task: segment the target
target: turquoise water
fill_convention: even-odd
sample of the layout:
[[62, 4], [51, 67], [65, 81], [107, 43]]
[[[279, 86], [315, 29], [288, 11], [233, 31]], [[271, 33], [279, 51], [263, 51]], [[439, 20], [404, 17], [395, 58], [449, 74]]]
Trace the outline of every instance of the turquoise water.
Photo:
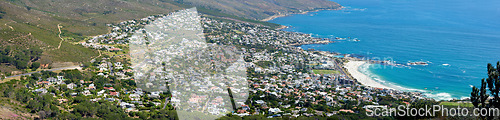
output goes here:
[[469, 0], [336, 0], [346, 9], [335, 11], [321, 11], [278, 18], [270, 22], [293, 26], [285, 30], [312, 34], [319, 37], [333, 38], [338, 37], [345, 38], [349, 37], [358, 39], [361, 41], [340, 40], [335, 43], [324, 45], [305, 45], [300, 47], [307, 49], [312, 48], [318, 50], [331, 51], [356, 55], [364, 58], [393, 60], [399, 63], [405, 64], [409, 61], [429, 61], [429, 66], [402, 66], [368, 65], [360, 67], [360, 71], [368, 75], [383, 84], [403, 90], [424, 92], [427, 96], [440, 100], [469, 97], [472, 85], [479, 86], [481, 78], [487, 77], [486, 72], [486, 63], [495, 63], [500, 60], [500, 6], [500, 1], [496, 0], [477, 1]]

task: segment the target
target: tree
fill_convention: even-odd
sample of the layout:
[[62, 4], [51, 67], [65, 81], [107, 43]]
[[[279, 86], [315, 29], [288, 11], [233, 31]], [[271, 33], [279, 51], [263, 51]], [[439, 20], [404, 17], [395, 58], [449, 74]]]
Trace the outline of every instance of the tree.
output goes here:
[[493, 96], [493, 99], [490, 100], [490, 104], [491, 106], [496, 108], [500, 108], [500, 99], [499, 95], [500, 87], [500, 79], [499, 75], [500, 71], [500, 61], [498, 62], [497, 63], [497, 68], [493, 67], [492, 64], [488, 64], [488, 77], [486, 80], [487, 84], [488, 82], [488, 87], [492, 96]]
[[477, 108], [480, 106], [478, 105], [482, 102], [479, 100], [479, 89], [474, 86], [472, 89], [471, 96], [471, 101], [474, 107]]
[[57, 73], [50, 71], [41, 71], [42, 75], [42, 78], [54, 77], [58, 74]]
[[27, 68], [27, 64], [29, 64], [25, 61], [19, 60], [16, 60], [15, 63], [17, 69], [26, 69]]
[[70, 79], [84, 79], [83, 74], [82, 76], [83, 72], [82, 74], [79, 70], [75, 69], [73, 70], [63, 70], [60, 74], [64, 76], [65, 78]]
[[72, 114], [68, 112], [63, 112], [62, 114], [58, 116], [59, 119], [64, 120], [71, 120], [80, 119], [74, 114]]
[[[500, 99], [499, 95], [500, 87], [500, 77], [499, 72], [500, 74], [500, 60], [497, 64], [496, 68], [491, 64], [487, 65], [488, 74], [488, 78], [484, 79], [484, 77], [481, 81], [481, 86], [479, 89], [474, 86], [472, 89], [471, 96], [471, 101], [475, 108], [500, 108]], [[481, 116], [482, 118], [487, 117], [487, 119], [493, 119], [493, 116]], [[488, 98], [491, 94], [494, 98], [490, 99], [488, 103], [486, 102]], [[488, 87], [490, 94], [487, 93], [486, 87]]]
[[83, 64], [82, 62], [82, 67], [85, 69], [92, 66], [93, 65], [89, 62], [84, 62]]
[[40, 63], [36, 62], [34, 62], [33, 64], [32, 62], [31, 69], [34, 71], [40, 67]]
[[139, 116], [140, 119], [147, 119], [148, 117], [147, 113], [141, 112], [139, 112], [135, 115]]

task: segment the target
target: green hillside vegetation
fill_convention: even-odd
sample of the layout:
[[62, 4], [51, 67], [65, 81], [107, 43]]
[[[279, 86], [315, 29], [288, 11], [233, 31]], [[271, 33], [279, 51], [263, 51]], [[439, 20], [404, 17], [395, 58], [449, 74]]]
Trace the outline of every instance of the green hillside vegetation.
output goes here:
[[[28, 65], [32, 65], [28, 63], [30, 63], [37, 60], [41, 57], [42, 51], [42, 50], [35, 47], [36, 48], [33, 48], [25, 50], [18, 50], [20, 51], [10, 49], [10, 47], [7, 47], [3, 49], [0, 49], [0, 63], [7, 63], [16, 66], [17, 69], [25, 69], [29, 67]], [[37, 63], [33, 65], [39, 67], [40, 65], [41, 64]]]
[[[77, 44], [76, 42], [84, 40], [90, 36], [108, 33], [109, 29], [106, 24], [119, 22], [121, 21], [146, 17], [150, 15], [167, 13], [182, 8], [169, 4], [152, 0], [148, 1], [119, 1], [115, 0], [105, 1], [88, 1], [66, 0], [0, 0], [0, 49], [9, 46], [14, 50], [20, 50], [34, 48], [43, 50], [43, 55], [36, 62], [44, 64], [49, 64], [63, 62], [72, 62], [79, 63], [91, 61], [90, 59], [99, 55], [96, 50], [89, 49]], [[61, 43], [61, 39], [58, 37], [59, 33], [58, 25], [62, 26], [61, 31], [61, 37], [66, 40]], [[10, 72], [14, 70], [8, 69], [1, 72]], [[18, 66], [18, 69], [26, 68]], [[6, 67], [5, 64], [0, 67]]]
[[[15, 5], [17, 7], [22, 8], [29, 12], [29, 16], [36, 16], [29, 22], [33, 22], [36, 24], [45, 24], [44, 28], [49, 27], [57, 30], [57, 24], [61, 23], [69, 32], [78, 33], [85, 35], [94, 35], [106, 33], [109, 29], [104, 24], [114, 23], [126, 20], [141, 18], [151, 15], [158, 14], [162, 14], [181, 9], [181, 8], [174, 5], [153, 0], [132, 1], [126, 0], [92, 0], [88, 1], [74, 0], [11, 0], [7, 4]], [[51, 21], [35, 20], [37, 16], [45, 16]], [[16, 18], [19, 20], [31, 20], [29, 18], [22, 16]]]

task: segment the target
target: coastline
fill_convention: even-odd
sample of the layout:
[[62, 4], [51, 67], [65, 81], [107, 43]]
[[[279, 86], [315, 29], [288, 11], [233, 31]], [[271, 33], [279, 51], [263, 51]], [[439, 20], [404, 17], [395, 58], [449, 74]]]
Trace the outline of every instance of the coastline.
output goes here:
[[265, 21], [266, 22], [277, 18], [282, 17], [288, 16], [288, 14], [277, 14], [279, 15], [274, 15], [261, 20], [261, 21]]
[[282, 25], [280, 27], [275, 30], [280, 30], [288, 28], [288, 26]]
[[348, 62], [343, 66], [349, 71], [347, 72], [351, 74], [352, 78], [353, 77], [359, 82], [363, 85], [372, 87], [376, 88], [389, 89], [397, 90], [396, 89], [383, 85], [382, 84], [377, 82], [368, 76], [360, 72], [359, 71], [359, 67], [365, 64], [370, 64], [366, 61], [361, 61], [355, 60], [357, 61], [352, 60]]
[[325, 44], [334, 43], [334, 41], [328, 40], [319, 40], [321, 41], [311, 42], [299, 43], [289, 44], [286, 45], [290, 46], [298, 46], [312, 44]]
[[340, 10], [344, 8], [345, 7], [341, 6], [340, 7], [332, 9], [333, 8], [322, 9], [318, 9], [306, 11], [304, 11], [300, 13], [289, 13], [281, 14], [273, 15], [271, 16], [261, 20], [261, 21], [265, 21], [265, 22], [273, 20], [280, 17], [285, 17], [290, 15], [299, 14], [306, 14], [310, 12], [316, 12], [324, 10]]
[[[345, 62], [343, 66], [346, 70], [346, 74], [351, 77], [358, 82], [363, 86], [374, 89], [379, 89], [392, 90], [402, 92], [407, 92], [410, 94], [423, 99], [431, 100], [436, 100], [436, 97], [432, 97], [433, 94], [426, 93], [423, 91], [413, 90], [415, 89], [407, 90], [402, 90], [404, 89], [397, 86], [390, 87], [386, 85], [384, 85], [376, 81], [372, 78], [359, 71], [359, 69], [362, 65], [374, 63], [382, 63], [386, 61], [372, 61], [360, 60], [356, 58], [352, 58], [354, 59], [347, 59], [350, 61], [346, 63]], [[310, 12], [315, 12], [325, 10], [340, 10], [346, 7], [341, 6], [341, 7], [334, 9], [320, 9], [302, 12], [303, 13], [296, 13], [286, 14], [274, 15], [260, 21], [269, 21], [280, 17], [284, 17], [293, 15], [298, 14], [306, 14]], [[293, 46], [300, 47], [301, 45], [316, 44], [327, 44], [336, 42], [331, 40], [327, 39], [325, 40], [321, 40], [314, 42], [309, 42], [290, 44], [286, 44], [289, 46]], [[275, 29], [278, 30], [282, 30], [287, 28], [291, 26], [289, 26], [281, 25], [280, 28]], [[327, 52], [325, 51], [317, 51], [320, 52]], [[318, 50], [314, 50], [312, 51], [316, 51]], [[443, 95], [439, 95], [437, 96], [441, 96]], [[398, 88], [400, 89], [395, 89]]]

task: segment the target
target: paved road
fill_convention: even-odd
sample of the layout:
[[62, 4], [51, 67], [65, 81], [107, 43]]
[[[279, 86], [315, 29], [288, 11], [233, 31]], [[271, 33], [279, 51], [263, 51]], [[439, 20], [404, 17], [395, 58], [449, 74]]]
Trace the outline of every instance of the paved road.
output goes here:
[[344, 70], [336, 60], [333, 60], [334, 64], [335, 62], [335, 67], [342, 73], [340, 74], [346, 75], [344, 76], [351, 78], [349, 79], [353, 79], [350, 75], [349, 76], [345, 70], [344, 72]]
[[[71, 66], [69, 67], [56, 68], [47, 70], [44, 71], [55, 71], [62, 70], [77, 69], [81, 69], [81, 67], [79, 66]], [[21, 76], [30, 75], [34, 73], [40, 73], [40, 71], [36, 71], [38, 72], [33, 72], [16, 75], [12, 76], [5, 77], [7, 78], [4, 79], [17, 77]]]

